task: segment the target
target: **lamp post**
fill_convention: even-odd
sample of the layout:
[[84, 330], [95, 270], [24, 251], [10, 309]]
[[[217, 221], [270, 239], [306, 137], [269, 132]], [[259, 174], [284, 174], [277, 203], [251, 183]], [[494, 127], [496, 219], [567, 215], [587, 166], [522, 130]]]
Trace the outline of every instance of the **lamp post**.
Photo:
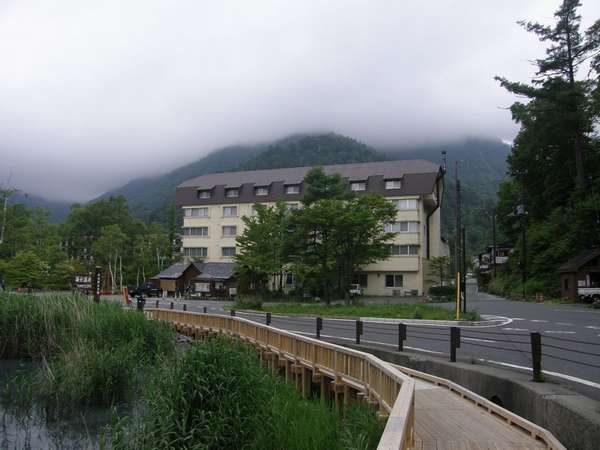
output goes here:
[[525, 300], [525, 284], [527, 280], [527, 264], [526, 241], [526, 226], [525, 219], [526, 221], [527, 212], [524, 204], [519, 204], [521, 205], [517, 205], [515, 215], [520, 218], [520, 222], [522, 237], [522, 248], [521, 261], [522, 283], [522, 296]]

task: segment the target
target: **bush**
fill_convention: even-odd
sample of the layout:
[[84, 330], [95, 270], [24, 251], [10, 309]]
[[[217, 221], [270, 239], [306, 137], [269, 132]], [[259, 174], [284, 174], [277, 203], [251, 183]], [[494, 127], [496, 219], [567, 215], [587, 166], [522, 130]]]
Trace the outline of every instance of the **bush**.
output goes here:
[[428, 293], [432, 296], [451, 296], [455, 295], [456, 291], [455, 287], [451, 286], [432, 286], [431, 288], [430, 286]]
[[84, 404], [110, 404], [129, 399], [136, 388], [141, 385], [143, 380], [140, 375], [147, 371], [158, 361], [174, 353], [174, 333], [169, 324], [145, 320], [144, 316], [136, 312], [123, 310], [118, 304], [108, 303], [95, 304], [82, 297], [63, 295], [37, 297], [11, 294], [0, 294], [0, 357], [42, 359], [44, 363], [41, 368], [9, 383], [5, 398], [26, 407], [36, 400], [50, 413], [66, 413], [76, 411], [78, 406]]
[[239, 297], [235, 303], [232, 308], [242, 310], [246, 309], [249, 310], [262, 310], [263, 300], [258, 297], [249, 297], [243, 296], [245, 297]]
[[266, 450], [287, 449], [308, 449], [375, 448], [384, 428], [366, 405], [356, 405], [346, 411], [345, 418], [341, 418], [338, 412], [319, 402], [304, 400], [293, 386], [264, 372], [253, 348], [224, 337], [214, 339], [195, 344], [174, 363], [161, 368], [151, 384], [146, 397], [143, 416], [116, 420], [111, 429], [113, 449], [185, 448], [212, 449], [231, 449], [246, 448]]

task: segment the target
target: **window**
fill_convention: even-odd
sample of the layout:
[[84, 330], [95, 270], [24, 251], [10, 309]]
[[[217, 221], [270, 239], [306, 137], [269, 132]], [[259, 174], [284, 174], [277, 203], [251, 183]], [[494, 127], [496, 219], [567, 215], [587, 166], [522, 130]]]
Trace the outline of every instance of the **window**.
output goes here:
[[184, 208], [184, 217], [209, 217], [209, 208], [205, 207], [200, 207], [202, 208]]
[[183, 235], [186, 236], [208, 236], [208, 227], [184, 227], [183, 230]]
[[222, 256], [225, 257], [232, 257], [236, 255], [236, 248], [234, 247], [222, 247]]
[[268, 195], [268, 188], [266, 187], [256, 187], [255, 190], [255, 195], [258, 196], [264, 196]]
[[229, 237], [236, 236], [237, 234], [237, 226], [223, 226], [222, 229], [223, 237]]
[[419, 254], [419, 245], [393, 245], [389, 246], [391, 256], [414, 256]]
[[298, 210], [299, 208], [299, 204], [297, 203], [287, 203], [286, 206], [287, 210]]
[[232, 188], [234, 189], [225, 189], [225, 196], [229, 198], [239, 197], [239, 190], [236, 188]]
[[415, 233], [419, 231], [419, 222], [415, 221], [402, 221], [390, 223], [385, 225], [385, 232], [404, 233]]
[[257, 216], [258, 214], [258, 212], [255, 206], [256, 205], [252, 205], [250, 208], [250, 215], [253, 216]]
[[385, 183], [385, 189], [400, 189], [401, 187], [401, 181], [399, 180], [386, 180]]
[[356, 273], [358, 274], [354, 274], [352, 282], [352, 284], [357, 284], [361, 287], [366, 288], [368, 285], [367, 280], [368, 282], [368, 277], [366, 273]]
[[417, 209], [418, 207], [418, 203], [416, 199], [403, 199], [399, 200], [394, 200], [393, 203], [395, 207], [399, 210], [404, 210]]
[[198, 191], [198, 198], [205, 199], [207, 199], [211, 198], [211, 191], [209, 190], [202, 190]]
[[285, 186], [285, 193], [288, 194], [299, 194], [300, 192], [300, 186], [298, 185], [289, 185]]
[[350, 185], [351, 190], [354, 191], [362, 191], [366, 190], [366, 182], [352, 182]]
[[385, 286], [388, 287], [394, 288], [403, 287], [403, 275], [399, 274], [386, 274], [385, 282]]
[[287, 274], [286, 272], [286, 285], [293, 285], [294, 283], [294, 277], [293, 273], [288, 272]]
[[208, 252], [206, 247], [193, 247], [189, 248], [184, 248], [184, 256], [189, 257], [206, 257], [208, 253]]
[[237, 215], [237, 206], [226, 206], [224, 207], [223, 208], [223, 216], [226, 217], [236, 217]]

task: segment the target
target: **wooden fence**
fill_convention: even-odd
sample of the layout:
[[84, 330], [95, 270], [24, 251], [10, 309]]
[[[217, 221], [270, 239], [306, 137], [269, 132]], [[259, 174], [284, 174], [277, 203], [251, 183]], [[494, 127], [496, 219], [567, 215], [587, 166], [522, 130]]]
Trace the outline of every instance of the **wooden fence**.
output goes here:
[[414, 421], [414, 380], [389, 364], [369, 354], [293, 333], [237, 317], [160, 309], [148, 308], [145, 313], [151, 319], [171, 322], [181, 332], [196, 337], [214, 333], [224, 333], [248, 341], [260, 349], [262, 360], [274, 371], [284, 371], [286, 377], [295, 380], [298, 387], [305, 395], [309, 395], [313, 383], [319, 383], [322, 396], [331, 395], [336, 403], [347, 403], [353, 398], [360, 398], [378, 407], [380, 416], [387, 418], [386, 426], [377, 449], [384, 450], [410, 449], [413, 445]]

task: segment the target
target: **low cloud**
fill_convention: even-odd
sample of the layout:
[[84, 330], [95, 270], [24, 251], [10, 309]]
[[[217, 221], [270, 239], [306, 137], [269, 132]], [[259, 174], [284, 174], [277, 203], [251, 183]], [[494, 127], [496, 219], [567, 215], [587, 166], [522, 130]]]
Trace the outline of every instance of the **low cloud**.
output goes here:
[[[530, 62], [544, 52], [535, 38], [514, 24], [519, 18], [550, 22], [558, 2], [509, 0], [501, 3], [470, 0], [458, 3], [447, 0], [410, 3], [394, 1], [226, 1], [216, 2], [139, 0], [34, 2], [12, 0], [0, 6], [0, 179], [13, 172], [13, 182], [22, 190], [52, 198], [87, 200], [136, 176], [160, 173], [195, 159], [220, 146], [241, 142], [266, 141], [299, 131], [331, 130], [377, 146], [418, 144], [475, 135], [512, 140], [517, 130], [506, 109], [514, 100], [493, 81], [494, 74], [525, 81], [533, 72]], [[600, 16], [600, 6], [586, 0], [581, 12], [586, 25]]]

